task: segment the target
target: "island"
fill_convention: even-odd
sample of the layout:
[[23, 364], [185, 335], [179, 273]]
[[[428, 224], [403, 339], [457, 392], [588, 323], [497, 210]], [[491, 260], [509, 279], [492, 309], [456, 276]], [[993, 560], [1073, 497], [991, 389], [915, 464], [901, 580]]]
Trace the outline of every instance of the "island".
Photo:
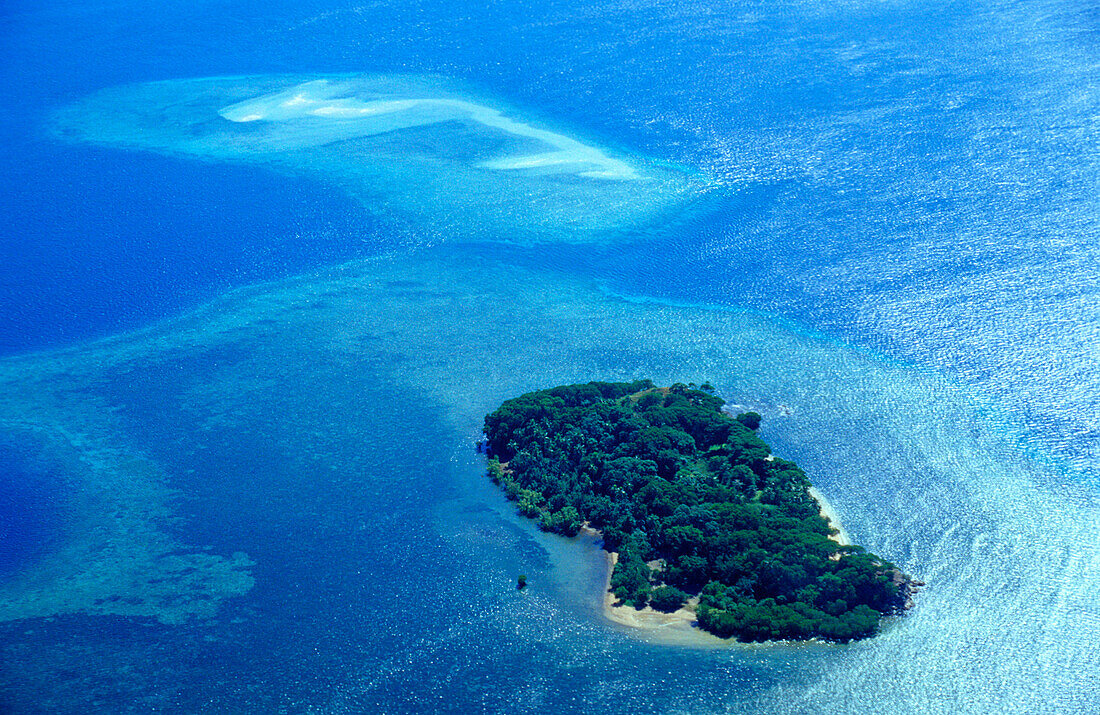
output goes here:
[[756, 432], [762, 418], [755, 411], [732, 415], [708, 383], [657, 387], [650, 379], [631, 382], [594, 382], [543, 389], [508, 400], [484, 419], [488, 474], [522, 513], [547, 531], [573, 537], [584, 527], [597, 530], [614, 563], [608, 589], [620, 606], [669, 612], [692, 609], [697, 627], [717, 636], [747, 642], [814, 639], [843, 643], [876, 635], [884, 617], [905, 612], [919, 583], [887, 561], [855, 545], [843, 544], [813, 495], [808, 477], [795, 463], [776, 457]]

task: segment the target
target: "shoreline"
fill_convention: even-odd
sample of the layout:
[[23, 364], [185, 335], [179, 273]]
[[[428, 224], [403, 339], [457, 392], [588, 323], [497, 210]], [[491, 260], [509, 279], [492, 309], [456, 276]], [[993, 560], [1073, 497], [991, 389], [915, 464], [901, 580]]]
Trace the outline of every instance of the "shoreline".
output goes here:
[[608, 620], [629, 630], [632, 635], [654, 643], [701, 648], [727, 647], [735, 641], [720, 638], [697, 627], [694, 608], [698, 601], [697, 596], [690, 599], [687, 605], [670, 614], [657, 611], [648, 605], [642, 610], [623, 605], [615, 606], [616, 598], [610, 589], [611, 576], [618, 559], [618, 552], [605, 552], [607, 556], [607, 568], [602, 603], [602, 614]]
[[829, 522], [830, 526], [836, 530], [837, 534], [828, 537], [842, 546], [852, 545], [853, 543], [850, 537], [844, 528], [835, 509], [821, 491], [815, 487], [812, 486], [807, 489], [808, 494], [816, 501], [819, 507], [819, 514]]
[[[648, 641], [669, 645], [710, 648], [725, 647], [735, 644], [737, 640], [720, 638], [701, 629], [696, 624], [695, 608], [699, 597], [692, 597], [685, 606], [672, 613], [658, 612], [649, 605], [640, 610], [624, 605], [615, 605], [616, 599], [610, 588], [611, 577], [618, 560], [618, 553], [606, 551], [601, 548], [606, 556], [606, 572], [603, 588], [601, 611], [604, 618], [629, 630], [631, 634]], [[807, 491], [818, 504], [820, 514], [837, 533], [828, 537], [843, 546], [853, 544], [844, 528], [835, 509], [822, 492], [815, 487], [809, 487]], [[580, 531], [580, 535], [602, 539], [601, 532], [585, 524]]]
[[[606, 569], [600, 610], [604, 618], [617, 625], [625, 627], [631, 635], [647, 641], [662, 644], [701, 648], [728, 647], [732, 641], [720, 638], [704, 631], [696, 626], [694, 607], [698, 599], [693, 597], [686, 606], [672, 613], [660, 612], [648, 606], [641, 610], [621, 605], [615, 605], [616, 599], [610, 588], [611, 577], [618, 559], [618, 553], [601, 549], [606, 556]], [[602, 533], [586, 524], [579, 534], [602, 539]]]

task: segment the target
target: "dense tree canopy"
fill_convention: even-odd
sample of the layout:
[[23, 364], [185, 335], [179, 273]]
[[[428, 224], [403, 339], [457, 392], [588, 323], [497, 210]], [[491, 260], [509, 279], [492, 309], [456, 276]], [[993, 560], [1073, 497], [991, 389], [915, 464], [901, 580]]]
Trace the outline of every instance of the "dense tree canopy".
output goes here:
[[626, 605], [672, 611], [696, 594], [698, 626], [717, 635], [748, 641], [820, 638], [842, 642], [874, 635], [883, 615], [903, 611], [912, 581], [891, 564], [856, 546], [841, 546], [829, 537], [833, 532], [808, 493], [809, 480], [794, 463], [774, 457], [756, 432], [761, 416], [751, 412], [730, 417], [711, 387], [677, 384], [665, 389], [645, 380], [628, 383], [592, 383], [541, 390], [509, 400], [484, 420], [490, 475], [525, 516], [536, 520], [543, 529], [571, 537], [586, 523], [602, 531], [605, 548], [619, 553], [610, 589]]

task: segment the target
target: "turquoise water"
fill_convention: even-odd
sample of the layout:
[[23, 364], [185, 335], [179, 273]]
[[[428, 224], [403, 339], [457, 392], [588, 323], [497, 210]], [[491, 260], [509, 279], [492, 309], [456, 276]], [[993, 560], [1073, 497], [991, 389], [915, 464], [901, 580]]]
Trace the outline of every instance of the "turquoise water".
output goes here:
[[[795, 334], [757, 315], [622, 301], [584, 282], [509, 268], [476, 253], [442, 251], [349, 264], [324, 273], [235, 292], [197, 312], [138, 333], [49, 356], [8, 361], [4, 385], [33, 383], [18, 407], [59, 430], [80, 431], [80, 447], [144, 493], [142, 508], [97, 514], [98, 530], [126, 531], [118, 552], [68, 566], [69, 597], [46, 600], [9, 581], [4, 606], [25, 616], [6, 667], [31, 701], [64, 708], [105, 687], [128, 706], [138, 701], [183, 709], [457, 710], [502, 709], [518, 699], [533, 707], [686, 710], [748, 706], [762, 711], [797, 712], [816, 706], [868, 712], [900, 698], [912, 712], [985, 707], [993, 699], [1003, 711], [1064, 711], [1086, 694], [1096, 656], [1089, 638], [1074, 638], [1096, 613], [1097, 553], [1088, 546], [1098, 513], [1096, 502], [1026, 458], [976, 414], [973, 395], [941, 379], [860, 356], [840, 344]], [[485, 406], [538, 385], [637, 374], [665, 381], [707, 374], [731, 401], [764, 410], [767, 437], [780, 452], [800, 460], [835, 503], [853, 537], [930, 582], [917, 609], [874, 640], [849, 646], [739, 647], [703, 651], [647, 644], [598, 617], [602, 558], [592, 546], [534, 532], [484, 480], [473, 445]], [[32, 685], [93, 642], [130, 667], [123, 682], [111, 671], [72, 668], [67, 691]], [[190, 580], [169, 599], [155, 586], [127, 582], [124, 599], [89, 606], [80, 600], [94, 583], [108, 594], [129, 578], [178, 580], [183, 569]], [[523, 571], [534, 585], [526, 596], [514, 590], [514, 574]], [[86, 406], [57, 396], [92, 392]], [[178, 522], [159, 511], [170, 507], [186, 517]]]
[[257, 163], [279, 172], [317, 179], [351, 195], [391, 224], [436, 243], [458, 233], [465, 239], [515, 242], [605, 242], [650, 225], [678, 219], [706, 196], [706, 181], [640, 156], [630, 157], [572, 136], [435, 77], [390, 75], [276, 75], [159, 82], [106, 90], [55, 114], [53, 132], [61, 138], [232, 162]]
[[[1100, 670], [1100, 502], [1096, 468], [1099, 322], [1097, 274], [1095, 16], [1075, 4], [781, 4], [373, 4], [69, 5], [6, 8], [2, 180], [10, 216], [1, 244], [0, 338], [0, 710], [19, 712], [715, 712], [1092, 713]], [[712, 382], [729, 402], [762, 412], [764, 437], [827, 494], [853, 538], [927, 582], [915, 609], [875, 639], [848, 645], [666, 646], [602, 619], [605, 565], [594, 543], [539, 534], [487, 482], [475, 445], [483, 415], [512, 395], [558, 383], [639, 378]]]

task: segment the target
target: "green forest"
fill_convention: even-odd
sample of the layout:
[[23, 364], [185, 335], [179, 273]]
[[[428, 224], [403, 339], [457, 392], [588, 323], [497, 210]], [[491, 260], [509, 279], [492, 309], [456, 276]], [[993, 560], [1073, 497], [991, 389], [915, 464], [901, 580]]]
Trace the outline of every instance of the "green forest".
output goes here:
[[752, 411], [732, 417], [709, 384], [658, 388], [649, 380], [621, 383], [597, 382], [539, 390], [507, 401], [485, 418], [485, 448], [489, 458], [488, 474], [522, 513], [548, 531], [572, 537], [586, 524], [602, 532], [605, 549], [619, 553], [610, 588], [622, 605], [672, 612], [697, 596], [696, 619], [699, 627], [718, 636], [746, 641], [822, 639], [842, 643], [875, 635], [884, 616], [904, 611], [915, 583], [892, 564], [857, 546], [842, 546], [829, 537], [833, 532], [808, 490], [810, 483], [798, 465], [775, 456], [756, 433], [761, 417]]

